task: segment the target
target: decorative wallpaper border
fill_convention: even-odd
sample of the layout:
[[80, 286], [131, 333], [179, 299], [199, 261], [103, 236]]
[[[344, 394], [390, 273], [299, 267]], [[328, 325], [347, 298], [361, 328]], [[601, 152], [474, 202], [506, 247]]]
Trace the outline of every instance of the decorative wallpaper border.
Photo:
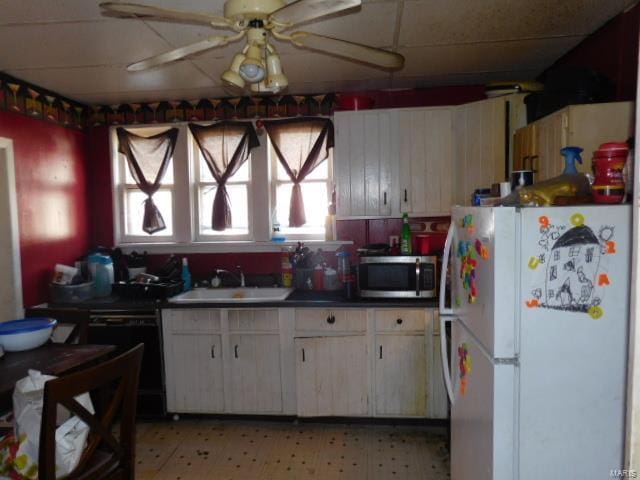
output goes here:
[[213, 98], [190, 100], [175, 100], [156, 102], [88, 106], [37, 86], [0, 72], [0, 109], [11, 111], [49, 122], [56, 123], [68, 128], [81, 129], [104, 125], [165, 123], [188, 121], [212, 121], [226, 119], [268, 118], [321, 115], [328, 116], [335, 111], [337, 94], [260, 96], [249, 97]]

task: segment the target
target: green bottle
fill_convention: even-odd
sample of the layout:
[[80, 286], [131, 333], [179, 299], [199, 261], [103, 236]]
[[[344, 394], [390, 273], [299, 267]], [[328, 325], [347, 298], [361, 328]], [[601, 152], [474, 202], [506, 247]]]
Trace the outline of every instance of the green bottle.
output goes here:
[[403, 223], [401, 235], [401, 244], [400, 246], [401, 254], [406, 255], [410, 255], [412, 249], [411, 234], [408, 215], [407, 213], [403, 213]]

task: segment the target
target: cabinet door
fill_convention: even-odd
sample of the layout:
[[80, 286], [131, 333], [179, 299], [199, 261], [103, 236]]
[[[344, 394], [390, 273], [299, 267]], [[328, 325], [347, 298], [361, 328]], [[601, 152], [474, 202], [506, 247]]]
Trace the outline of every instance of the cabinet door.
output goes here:
[[388, 216], [392, 214], [392, 175], [391, 166], [393, 160], [391, 138], [391, 113], [387, 110], [378, 110], [374, 111], [338, 113], [334, 117], [336, 136], [334, 156], [334, 166], [336, 174], [337, 215], [342, 218], [357, 216]]
[[298, 416], [364, 416], [369, 413], [368, 402], [367, 348], [365, 336], [346, 336], [342, 337], [295, 338], [296, 352], [297, 399]]
[[536, 122], [537, 154], [533, 156], [534, 181], [539, 181], [548, 179], [558, 175], [562, 172], [564, 165], [560, 151], [561, 148], [567, 145], [568, 139], [568, 125], [569, 121], [567, 109], [564, 109], [541, 119]]
[[230, 346], [230, 358], [228, 371], [230, 382], [230, 401], [229, 410], [236, 413], [282, 413], [282, 388], [280, 358], [280, 336], [271, 334], [231, 334], [229, 338]]
[[398, 120], [398, 137], [400, 180], [400, 210], [407, 213], [431, 215], [448, 213], [452, 202], [452, 163], [453, 159], [452, 142], [452, 108], [425, 108], [423, 109], [405, 109], [397, 110]]
[[221, 335], [205, 335], [173, 334], [164, 338], [165, 362], [168, 411], [172, 412], [205, 413], [219, 413], [224, 411], [223, 365]]
[[425, 350], [425, 335], [376, 335], [375, 365], [375, 412], [377, 416], [425, 416], [427, 412], [427, 370]]

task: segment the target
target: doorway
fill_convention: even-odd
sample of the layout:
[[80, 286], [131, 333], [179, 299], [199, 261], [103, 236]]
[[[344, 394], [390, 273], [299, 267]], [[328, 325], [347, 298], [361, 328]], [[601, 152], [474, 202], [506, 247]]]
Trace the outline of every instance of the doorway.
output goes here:
[[17, 202], [13, 143], [11, 139], [0, 137], [0, 276], [0, 322], [23, 317], [22, 278], [21, 274], [19, 234]]

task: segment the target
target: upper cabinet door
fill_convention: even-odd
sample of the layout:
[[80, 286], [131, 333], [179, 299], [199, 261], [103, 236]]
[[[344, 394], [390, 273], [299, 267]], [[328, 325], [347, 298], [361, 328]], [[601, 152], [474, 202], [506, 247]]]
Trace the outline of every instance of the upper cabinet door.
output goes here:
[[401, 109], [397, 110], [397, 143], [399, 152], [400, 200], [400, 211], [417, 215], [436, 215], [449, 213], [452, 199], [453, 164], [452, 137], [452, 107]]
[[514, 144], [510, 141], [517, 129], [526, 125], [526, 109], [523, 101], [525, 94], [515, 94], [474, 102], [456, 107], [454, 122], [455, 151], [454, 155], [455, 187], [453, 204], [462, 205], [470, 205], [472, 195], [475, 189], [490, 188], [492, 184], [507, 180], [511, 156], [515, 158], [515, 165], [521, 165], [525, 156], [527, 162], [530, 162], [532, 144], [531, 132], [522, 132], [517, 138], [518, 143]]
[[338, 218], [391, 216], [393, 200], [397, 198], [392, 186], [393, 182], [392, 166], [396, 161], [397, 156], [392, 149], [391, 123], [392, 110], [373, 110], [355, 112], [337, 112], [334, 117], [336, 141], [334, 155], [334, 167], [336, 180], [337, 214]]

